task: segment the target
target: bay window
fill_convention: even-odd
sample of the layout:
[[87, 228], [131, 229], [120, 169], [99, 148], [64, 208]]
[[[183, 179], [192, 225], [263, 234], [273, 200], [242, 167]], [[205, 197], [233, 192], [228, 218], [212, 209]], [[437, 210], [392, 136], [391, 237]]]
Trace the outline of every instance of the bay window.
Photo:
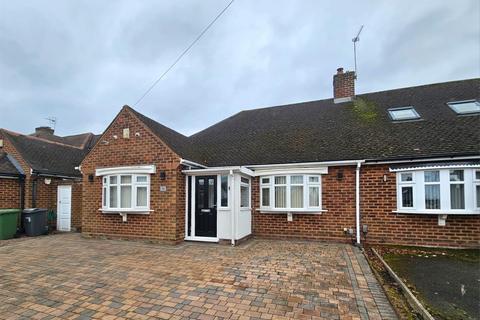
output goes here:
[[102, 203], [102, 209], [107, 210], [130, 211], [140, 211], [149, 209], [150, 187], [150, 176], [141, 174], [120, 174], [116, 175], [111, 175], [103, 176]]
[[444, 168], [446, 169], [401, 171], [397, 172], [397, 212], [414, 213], [462, 214], [473, 213], [480, 213], [480, 170], [468, 168]]
[[291, 175], [281, 175], [260, 177], [260, 206], [262, 210], [281, 211], [317, 211], [321, 209], [321, 179], [319, 175], [307, 175], [293, 174]]

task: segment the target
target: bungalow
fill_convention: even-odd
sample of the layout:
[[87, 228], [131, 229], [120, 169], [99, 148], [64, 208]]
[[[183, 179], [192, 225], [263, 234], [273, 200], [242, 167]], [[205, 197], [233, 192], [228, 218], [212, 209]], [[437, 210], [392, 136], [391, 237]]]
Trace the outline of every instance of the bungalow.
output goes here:
[[98, 137], [90, 133], [71, 136], [61, 137], [54, 134], [54, 130], [48, 127], [38, 127], [34, 134], [26, 135], [0, 128], [0, 208], [11, 208], [40, 207], [57, 213], [56, 218], [50, 221], [51, 226], [63, 231], [68, 231], [81, 228], [82, 188], [82, 176], [76, 168], [94, 144]]
[[125, 105], [81, 163], [83, 182], [82, 231], [85, 235], [165, 241], [176, 243], [186, 240], [235, 243], [251, 236], [273, 238], [363, 242], [456, 247], [477, 247], [480, 243], [480, 78], [355, 95], [355, 74], [339, 68], [333, 78], [334, 98], [329, 99], [243, 111], [189, 137], [184, 136]]

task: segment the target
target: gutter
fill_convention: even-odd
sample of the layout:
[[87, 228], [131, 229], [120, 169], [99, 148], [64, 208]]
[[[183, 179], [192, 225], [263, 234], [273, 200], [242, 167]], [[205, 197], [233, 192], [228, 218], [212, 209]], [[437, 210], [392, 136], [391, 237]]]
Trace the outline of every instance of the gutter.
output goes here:
[[401, 163], [405, 163], [428, 162], [432, 161], [463, 160], [471, 160], [480, 159], [480, 153], [479, 155], [465, 156], [452, 156], [432, 158], [426, 157], [420, 158], [422, 157], [416, 158], [397, 158], [389, 160], [388, 159], [384, 160], [367, 160], [367, 162], [365, 162], [365, 165], [389, 164]]

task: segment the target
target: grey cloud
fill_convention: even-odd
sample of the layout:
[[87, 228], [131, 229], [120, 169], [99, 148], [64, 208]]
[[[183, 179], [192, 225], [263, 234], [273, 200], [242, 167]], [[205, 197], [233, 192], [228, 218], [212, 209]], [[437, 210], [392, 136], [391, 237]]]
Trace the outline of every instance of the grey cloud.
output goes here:
[[[352, 39], [361, 24], [366, 24], [359, 45], [359, 69], [358, 92], [365, 92], [479, 76], [479, 3], [473, 0], [451, 1], [337, 1], [237, 0], [230, 9], [204, 37], [137, 107], [139, 111], [185, 134], [191, 134], [244, 109], [332, 97], [331, 78], [337, 66], [353, 69]], [[124, 104], [132, 104], [225, 5], [228, 1], [204, 0], [172, 1], [83, 1], [15, 2], [0, 0], [0, 126], [23, 132], [31, 132], [35, 126], [46, 124], [44, 117], [53, 115], [58, 117], [58, 134], [72, 134], [86, 131], [101, 132]]]

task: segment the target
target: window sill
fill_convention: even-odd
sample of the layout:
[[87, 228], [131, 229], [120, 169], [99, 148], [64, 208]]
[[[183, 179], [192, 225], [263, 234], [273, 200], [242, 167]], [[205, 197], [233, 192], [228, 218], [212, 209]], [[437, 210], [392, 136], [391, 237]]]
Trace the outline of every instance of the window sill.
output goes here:
[[155, 210], [143, 209], [97, 209], [103, 213], [107, 213], [118, 214], [122, 213], [133, 214], [149, 214]]
[[473, 211], [472, 210], [466, 211], [430, 211], [410, 210], [394, 210], [391, 212], [399, 214], [409, 214], [430, 215], [479, 215], [480, 211], [477, 210]]
[[255, 210], [261, 212], [259, 213], [274, 214], [289, 214], [287, 213], [296, 214], [321, 214], [328, 211], [329, 210], [323, 209], [324, 210], [320, 209], [298, 210], [277, 209], [266, 209], [258, 208]]

